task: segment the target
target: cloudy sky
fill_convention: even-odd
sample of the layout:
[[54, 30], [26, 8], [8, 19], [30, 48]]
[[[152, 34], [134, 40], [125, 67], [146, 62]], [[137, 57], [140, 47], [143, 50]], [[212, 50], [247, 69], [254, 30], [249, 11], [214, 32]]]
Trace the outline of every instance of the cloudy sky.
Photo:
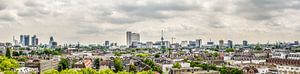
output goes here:
[[14, 35], [18, 40], [20, 34], [27, 34], [31, 35], [35, 34], [39, 37], [41, 42], [46, 43], [48, 42], [50, 36], [54, 36], [56, 41], [60, 43], [73, 43], [77, 42], [86, 43], [102, 43], [107, 40], [121, 44], [125, 44], [125, 35], [126, 31], [133, 31], [141, 34], [141, 39], [143, 42], [148, 41], [155, 41], [160, 39], [160, 30], [165, 30], [166, 40], [170, 40], [172, 36], [175, 37], [177, 42], [184, 40], [204, 39], [204, 42], [210, 39], [213, 41], [217, 41], [221, 39], [226, 40], [230, 39], [239, 43], [243, 40], [247, 40], [251, 43], [261, 42], [288, 41], [300, 40], [300, 0], [0, 0], [0, 42], [11, 42]]

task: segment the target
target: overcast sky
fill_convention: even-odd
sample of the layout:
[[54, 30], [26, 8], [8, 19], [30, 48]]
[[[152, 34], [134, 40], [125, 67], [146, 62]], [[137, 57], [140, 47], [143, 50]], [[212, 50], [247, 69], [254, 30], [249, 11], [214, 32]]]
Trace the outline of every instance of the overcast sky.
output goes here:
[[77, 42], [86, 43], [102, 43], [107, 40], [121, 44], [125, 44], [125, 37], [126, 31], [130, 31], [140, 33], [142, 42], [160, 40], [160, 31], [165, 29], [166, 40], [170, 40], [172, 36], [175, 37], [177, 42], [184, 40], [204, 39], [204, 43], [210, 39], [213, 41], [217, 41], [221, 39], [226, 40], [230, 39], [236, 42], [241, 43], [242, 40], [247, 40], [251, 43], [261, 42], [288, 41], [300, 40], [300, 0], [0, 0], [0, 42], [11, 42], [14, 35], [18, 40], [20, 34], [37, 35], [42, 43], [47, 43], [50, 36], [54, 36], [55, 40], [60, 43], [73, 43]]

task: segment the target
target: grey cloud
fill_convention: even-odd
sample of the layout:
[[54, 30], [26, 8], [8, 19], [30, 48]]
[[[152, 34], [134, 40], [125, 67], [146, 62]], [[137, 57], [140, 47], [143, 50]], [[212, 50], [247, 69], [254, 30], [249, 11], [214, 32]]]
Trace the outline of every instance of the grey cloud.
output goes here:
[[5, 9], [7, 6], [2, 0], [0, 0], [0, 11]]
[[121, 10], [130, 16], [134, 16], [146, 18], [150, 18], [161, 19], [172, 17], [167, 15], [162, 14], [162, 11], [168, 11], [166, 12], [175, 11], [185, 11], [195, 9], [199, 7], [197, 5], [187, 4], [183, 1], [179, 0], [181, 1], [176, 0], [176, 1], [163, 2], [163, 1], [158, 3], [149, 1], [144, 5], [139, 5], [135, 3], [126, 3], [126, 2], [121, 4], [116, 7]]
[[299, 1], [295, 2], [296, 4], [291, 5], [293, 4], [289, 3], [296, 0], [245, 0], [243, 1], [237, 2], [236, 5], [238, 6], [236, 12], [232, 14], [235, 15], [239, 15], [251, 20], [267, 20], [273, 18], [271, 17], [276, 17], [279, 15], [273, 14], [271, 13], [273, 12], [280, 12], [285, 9], [298, 9], [300, 8], [300, 4]]
[[30, 7], [43, 7], [44, 5], [40, 3], [37, 2], [39, 1], [30, 0], [26, 2], [25, 1], [24, 5]]

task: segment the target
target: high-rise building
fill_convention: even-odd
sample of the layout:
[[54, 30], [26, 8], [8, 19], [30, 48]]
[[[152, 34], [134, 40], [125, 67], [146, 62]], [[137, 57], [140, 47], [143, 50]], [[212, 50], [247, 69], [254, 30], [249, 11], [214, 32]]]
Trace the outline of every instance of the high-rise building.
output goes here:
[[36, 46], [36, 37], [37, 39], [36, 35], [35, 35], [31, 37], [31, 44], [32, 46]]
[[228, 48], [233, 48], [233, 41], [232, 40], [228, 40]]
[[20, 35], [20, 43], [21, 45], [25, 45], [25, 41], [23, 40], [25, 40], [24, 35]]
[[197, 48], [201, 48], [202, 44], [202, 39], [196, 39], [196, 46]]
[[127, 46], [131, 46], [133, 42], [140, 42], [140, 34], [138, 33], [133, 33], [129, 31], [126, 33], [126, 36]]
[[243, 46], [248, 46], [248, 41], [244, 40], [243, 41]]
[[55, 41], [54, 40], [53, 36], [51, 36], [49, 41], [49, 45], [53, 45], [51, 44]]
[[224, 40], [219, 40], [219, 46], [222, 47], [224, 46]]
[[24, 44], [25, 46], [29, 46], [30, 42], [30, 35], [24, 35]]
[[105, 45], [104, 43], [105, 46], [109, 46], [109, 41], [105, 41]]
[[153, 48], [153, 42], [146, 42], [146, 48]]
[[133, 33], [129, 31], [127, 32], [126, 33], [126, 37], [127, 45], [130, 46], [131, 44], [131, 33]]
[[36, 38], [35, 41], [36, 44], [34, 45], [38, 45], [39, 43], [38, 44], [39, 40], [40, 39]]
[[295, 43], [294, 41], [295, 45], [299, 45], [299, 41], [295, 41]]

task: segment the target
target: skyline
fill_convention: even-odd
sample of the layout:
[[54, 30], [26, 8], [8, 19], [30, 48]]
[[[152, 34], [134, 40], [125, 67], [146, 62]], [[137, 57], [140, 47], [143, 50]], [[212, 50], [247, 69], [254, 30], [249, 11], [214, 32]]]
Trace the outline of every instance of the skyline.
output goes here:
[[15, 36], [17, 40], [19, 35], [27, 34], [32, 35], [37, 35], [41, 43], [48, 43], [50, 36], [54, 36], [55, 40], [60, 44], [67, 43], [75, 43], [79, 42], [84, 43], [104, 43], [106, 40], [120, 44], [126, 44], [126, 31], [130, 31], [140, 33], [142, 42], [151, 41], [160, 41], [160, 31], [164, 29], [164, 36], [165, 40], [171, 41], [171, 37], [175, 37], [174, 43], [186, 40], [190, 40], [201, 39], [205, 42], [211, 39], [215, 42], [219, 40], [232, 40], [241, 43], [244, 39], [251, 43], [261, 42], [262, 43], [278, 41], [298, 41], [300, 36], [300, 20], [300, 12], [300, 1], [296, 0], [242, 0], [234, 1], [212, 0], [190, 0], [186, 1], [178, 0], [166, 0], [162, 1], [144, 0], [115, 0], [111, 1], [101, 0], [71, 0], [73, 1], [65, 0], [0, 0], [0, 42], [12, 42], [13, 36]]

